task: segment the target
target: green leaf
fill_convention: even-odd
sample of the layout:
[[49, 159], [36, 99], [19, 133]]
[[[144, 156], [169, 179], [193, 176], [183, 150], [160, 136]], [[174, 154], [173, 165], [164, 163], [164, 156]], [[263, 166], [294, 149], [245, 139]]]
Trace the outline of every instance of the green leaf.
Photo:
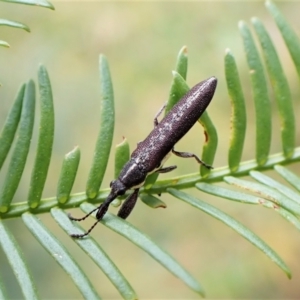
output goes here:
[[290, 171], [286, 168], [280, 165], [275, 165], [274, 168], [284, 179], [299, 191], [300, 191], [300, 177], [295, 174], [294, 173]]
[[[101, 247], [95, 240], [90, 237], [87, 239], [74, 239], [74, 242], [87, 253], [98, 267], [102, 270], [119, 292], [123, 299], [136, 299], [138, 298], [135, 292], [129, 283], [119, 270], [117, 267]], [[68, 233], [74, 233], [74, 224], [71, 222], [66, 213], [65, 213], [60, 209], [54, 208], [50, 210], [53, 217], [60, 226]], [[80, 234], [84, 233], [83, 229], [76, 228], [76, 233]]]
[[223, 198], [234, 201], [250, 204], [260, 204], [261, 198], [262, 197], [259, 197], [240, 192], [239, 192], [215, 185], [206, 183], [204, 182], [200, 182], [202, 183], [198, 183], [195, 185], [197, 189], [206, 193]]
[[236, 64], [235, 59], [233, 55], [228, 48], [225, 55], [225, 72], [227, 87], [229, 95], [231, 102], [231, 132], [229, 149], [228, 156], [228, 163], [230, 168], [233, 173], [238, 169], [241, 159], [245, 139], [246, 129], [246, 119], [247, 121], [245, 102], [243, 93]]
[[171, 87], [168, 101], [166, 107], [165, 111], [165, 115], [169, 112], [176, 103], [187, 93], [190, 89], [185, 80], [178, 72], [174, 71], [172, 71], [173, 77], [173, 79]]
[[299, 57], [300, 49], [300, 40], [299, 38], [293, 29], [286, 20], [282, 14], [274, 3], [270, 1], [266, 1], [266, 6], [276, 23], [287, 46], [296, 68], [299, 78], [300, 76], [300, 55]]
[[74, 183], [78, 168], [80, 159], [80, 150], [78, 146], [76, 146], [73, 150], [66, 154], [64, 158], [60, 174], [57, 187], [57, 192], [56, 196], [59, 203], [63, 204], [67, 202], [69, 199], [72, 188]]
[[275, 251], [270, 248], [266, 243], [251, 231], [239, 222], [223, 212], [207, 203], [200, 200], [183, 192], [171, 188], [167, 191], [175, 197], [201, 210], [217, 219], [221, 221], [230, 227], [259, 249], [263, 252], [275, 263], [284, 271], [289, 278], [291, 278], [291, 273], [289, 269], [284, 262], [278, 255]]
[[46, 0], [0, 0], [0, 1], [14, 3], [29, 5], [39, 6], [52, 9], [54, 10], [54, 6], [49, 2]]
[[15, 100], [2, 129], [0, 136], [0, 169], [1, 169], [4, 162], [11, 147], [19, 122], [21, 114], [23, 100], [25, 88], [25, 84], [23, 84], [20, 89]]
[[278, 208], [274, 207], [272, 208], [275, 208], [275, 211], [278, 211], [282, 217], [283, 217], [289, 222], [293, 225], [299, 230], [300, 230], [300, 220], [295, 215], [284, 209], [280, 207]]
[[180, 74], [184, 80], [186, 80], [188, 67], [188, 61], [187, 48], [188, 47], [184, 46], [180, 49], [179, 53], [177, 57], [176, 68], [176, 72]]
[[257, 18], [253, 18], [252, 21], [253, 24], [260, 42], [269, 75], [273, 89], [279, 112], [281, 124], [280, 128], [281, 132], [282, 145], [284, 154], [288, 158], [292, 156], [295, 145], [295, 129], [296, 131], [295, 123], [295, 119], [294, 112], [291, 95], [286, 77], [284, 73], [277, 54], [274, 46], [271, 39], [261, 21]]
[[150, 189], [156, 181], [159, 175], [159, 173], [157, 172], [155, 172], [147, 176], [143, 187], [144, 187], [145, 190]]
[[176, 103], [189, 91], [189, 88], [186, 83], [184, 86], [181, 81], [185, 82], [188, 65], [187, 48], [183, 47], [180, 51], [177, 58], [176, 69], [176, 71], [172, 71], [173, 79], [170, 90], [169, 94], [169, 98], [166, 105], [165, 112], [165, 116], [169, 112]]
[[[6, 227], [0, 219], [0, 244], [7, 258], [18, 281], [23, 294], [26, 299], [39, 299], [37, 292], [28, 268], [26, 264], [25, 259], [13, 235]], [[1, 291], [0, 294], [1, 297]]]
[[165, 202], [164, 202], [158, 198], [154, 196], [147, 194], [140, 194], [139, 196], [143, 203], [144, 203], [150, 207], [153, 208], [166, 208], [167, 206]]
[[28, 153], [31, 140], [34, 120], [35, 104], [35, 89], [34, 82], [31, 80], [26, 86], [23, 103], [21, 117], [20, 122], [20, 126], [17, 139], [12, 155], [7, 174], [5, 178], [4, 184], [2, 189], [0, 193], [0, 212], [6, 212], [9, 210], [10, 204], [12, 200], [20, 181], [25, 165]]
[[105, 173], [108, 161], [113, 138], [114, 126], [114, 99], [113, 90], [109, 68], [107, 60], [104, 55], [100, 55], [99, 61], [100, 73], [101, 104], [102, 107], [101, 112], [101, 122], [100, 131], [97, 140], [92, 165], [90, 170], [86, 188], [86, 193], [88, 197], [92, 199], [96, 197], [98, 193], [100, 187]]
[[291, 199], [297, 203], [300, 204], [300, 194], [296, 192], [277, 181], [268, 176], [263, 174], [263, 173], [256, 171], [251, 171], [250, 173], [251, 177], [255, 179], [259, 182], [264, 184], [272, 188], [273, 188], [287, 197]]
[[130, 157], [130, 149], [129, 144], [126, 138], [123, 138], [123, 141], [119, 144], [116, 146], [115, 155], [115, 178], [118, 178], [121, 171], [126, 163], [129, 161]]
[[[217, 133], [216, 128], [213, 123], [206, 110], [204, 112], [198, 121], [204, 128], [205, 141], [203, 146], [202, 155], [202, 161], [211, 166], [213, 165], [214, 160], [217, 149], [218, 141], [218, 137]], [[203, 178], [207, 177], [210, 173], [212, 171], [205, 166], [201, 164], [200, 167], [200, 173]]]
[[265, 199], [261, 197], [248, 194], [240, 192], [214, 185], [210, 184], [203, 183], [199, 183], [195, 185], [198, 189], [206, 193], [223, 198], [235, 201], [242, 203], [252, 204], [256, 204], [261, 205], [267, 208], [272, 209], [280, 214], [284, 218], [293, 225], [300, 231], [300, 220], [293, 214], [283, 208], [276, 205], [272, 202]]
[[271, 108], [268, 93], [266, 79], [264, 73], [262, 64], [256, 47], [253, 38], [249, 29], [245, 22], [241, 21], [239, 24], [239, 28], [243, 39], [245, 51], [249, 68], [249, 72], [252, 86], [253, 98], [255, 106], [256, 118], [256, 159], [259, 166], [264, 165], [267, 161], [270, 149], [271, 139]]
[[224, 179], [227, 183], [232, 184], [240, 188], [257, 193], [261, 196], [269, 200], [279, 206], [283, 207], [293, 213], [293, 214], [300, 215], [300, 204], [299, 204], [288, 198], [279, 192], [269, 187], [262, 184], [257, 183], [244, 180], [236, 178], [229, 176], [224, 177]]
[[44, 66], [41, 66], [39, 70], [39, 75], [38, 77], [39, 81], [40, 103], [40, 110], [41, 114], [39, 128], [39, 135], [36, 155], [33, 170], [31, 176], [30, 187], [28, 195], [28, 203], [31, 208], [36, 208], [39, 204], [45, 184], [49, 166], [51, 157], [54, 135], [54, 114], [53, 99], [50, 81], [48, 74]]
[[28, 26], [24, 24], [17, 22], [9, 20], [4, 19], [0, 19], [0, 26], [7, 26], [11, 27], [24, 29], [25, 31], [30, 32], [30, 30]]
[[41, 222], [35, 215], [29, 213], [25, 213], [21, 216], [26, 226], [39, 242], [48, 252], [54, 259], [66, 272], [71, 278], [85, 299], [99, 299], [99, 297], [92, 286], [89, 280], [84, 273], [65, 248], [54, 236]]
[[3, 282], [2, 281], [3, 276], [0, 276], [0, 299], [6, 300], [7, 298], [8, 300], [7, 291], [5, 287]]
[[[101, 222], [106, 226], [124, 237], [133, 243], [147, 253], [157, 261], [168, 270], [184, 282], [193, 290], [200, 295], [204, 296], [204, 292], [202, 288], [198, 282], [173, 258], [152, 241], [149, 237], [142, 233], [132, 225], [124, 220], [107, 213]], [[84, 202], [80, 207], [87, 213], [96, 208], [92, 205]]]
[[0, 46], [2, 46], [8, 48], [11, 46], [5, 41], [0, 40]]

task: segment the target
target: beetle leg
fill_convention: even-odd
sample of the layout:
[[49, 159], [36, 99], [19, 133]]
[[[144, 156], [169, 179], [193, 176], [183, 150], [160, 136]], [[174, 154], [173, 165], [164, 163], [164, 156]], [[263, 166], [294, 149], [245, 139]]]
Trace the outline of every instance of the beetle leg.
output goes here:
[[187, 152], [179, 152], [175, 150], [174, 151], [174, 147], [171, 152], [177, 156], [184, 158], [187, 158], [194, 157], [198, 163], [203, 165], [207, 168], [209, 169], [213, 169], [213, 167], [207, 164], [197, 157], [195, 154]]
[[166, 107], [166, 103], [165, 103], [156, 114], [154, 118], [154, 127], [155, 127], [157, 126], [159, 122], [158, 123], [158, 118], [161, 114], [165, 108]]
[[175, 166], [171, 166], [159, 169], [155, 172], [159, 173], [166, 173], [171, 171], [177, 168], [177, 166], [173, 165]]
[[126, 198], [117, 214], [120, 218], [125, 219], [129, 216], [135, 205], [137, 200], [139, 189], [135, 189], [133, 193]]
[[106, 200], [99, 206], [90, 212], [85, 216], [82, 218], [74, 218], [69, 214], [68, 216], [70, 220], [78, 221], [82, 221], [83, 220], [93, 213], [93, 212], [97, 210], [96, 217], [97, 220], [85, 233], [81, 234], [70, 234], [71, 237], [76, 238], [82, 238], [88, 235], [98, 223], [98, 222], [102, 220], [103, 217], [107, 211], [110, 204], [117, 196], [116, 194], [110, 194]]
[[[105, 202], [98, 207], [93, 210], [82, 218], [74, 218], [69, 214], [68, 216], [70, 220], [79, 221], [81, 221], [85, 219], [95, 211], [98, 210], [96, 216], [97, 220], [85, 233], [81, 234], [70, 234], [71, 237], [76, 238], [82, 238], [88, 235], [94, 228], [103, 217], [103, 216], [106, 212], [108, 208], [109, 204], [105, 204]], [[98, 213], [99, 215], [99, 211], [102, 211], [100, 218], [99, 219]]]
[[83, 217], [82, 218], [78, 218], [72, 217], [72, 216], [69, 212], [68, 214], [68, 218], [73, 221], [77, 221], [79, 222], [84, 220], [89, 216], [95, 211], [99, 209], [99, 207], [98, 207], [94, 209], [87, 214]]
[[89, 230], [82, 234], [70, 234], [71, 237], [80, 239], [88, 235], [89, 235], [89, 234], [94, 228], [98, 223], [99, 221], [97, 220], [89, 229]]

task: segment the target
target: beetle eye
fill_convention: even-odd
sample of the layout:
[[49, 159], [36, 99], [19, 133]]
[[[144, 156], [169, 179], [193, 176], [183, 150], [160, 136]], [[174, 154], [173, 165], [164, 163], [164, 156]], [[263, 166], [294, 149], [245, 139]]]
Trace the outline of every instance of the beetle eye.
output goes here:
[[118, 191], [118, 195], [124, 195], [126, 191], [126, 189], [121, 189]]
[[112, 187], [113, 183], [114, 185], [115, 180], [112, 180], [110, 183], [110, 187]]

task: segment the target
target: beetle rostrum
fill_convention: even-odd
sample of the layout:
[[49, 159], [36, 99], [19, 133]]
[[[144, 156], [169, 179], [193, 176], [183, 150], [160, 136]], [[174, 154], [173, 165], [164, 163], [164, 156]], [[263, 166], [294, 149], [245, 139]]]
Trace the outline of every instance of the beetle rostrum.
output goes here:
[[144, 140], [138, 143], [137, 148], [132, 152], [130, 160], [126, 163], [117, 179], [112, 181], [110, 185], [111, 190], [106, 200], [95, 209], [82, 218], [74, 218], [69, 214], [69, 219], [76, 221], [82, 221], [95, 211], [97, 211], [96, 216], [97, 220], [91, 228], [84, 234], [70, 234], [75, 238], [81, 238], [89, 234], [106, 213], [111, 202], [119, 196], [124, 195], [127, 190], [134, 189], [133, 193], [129, 195], [123, 203], [117, 215], [125, 220], [128, 217], [134, 207], [137, 200], [140, 187], [144, 184], [146, 177], [153, 172], [165, 173], [174, 170], [176, 166], [163, 167], [163, 165], [171, 153], [184, 158], [194, 157], [198, 163], [202, 164], [208, 168], [213, 168], [199, 159], [196, 155], [188, 152], [179, 152], [174, 149], [175, 144], [188, 132], [201, 116], [206, 109], [213, 97], [217, 84], [217, 78], [211, 77], [194, 86], [187, 94], [182, 97], [179, 101], [159, 123], [157, 119], [166, 106], [163, 106], [155, 117], [154, 122], [154, 128]]

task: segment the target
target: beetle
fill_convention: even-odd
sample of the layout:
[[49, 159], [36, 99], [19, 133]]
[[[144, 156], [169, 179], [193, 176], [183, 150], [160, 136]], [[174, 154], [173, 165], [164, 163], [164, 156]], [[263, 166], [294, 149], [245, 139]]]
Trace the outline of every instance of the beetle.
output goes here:
[[135, 206], [138, 196], [139, 190], [143, 185], [148, 175], [155, 172], [162, 173], [166, 173], [174, 170], [176, 166], [163, 167], [164, 163], [172, 153], [180, 157], [187, 158], [194, 157], [198, 163], [211, 169], [212, 167], [203, 162], [194, 154], [186, 152], [179, 152], [174, 149], [175, 144], [187, 133], [200, 117], [206, 109], [213, 97], [217, 84], [217, 78], [211, 77], [194, 86], [191, 90], [180, 99], [159, 123], [158, 118], [164, 109], [165, 105], [159, 110], [154, 119], [154, 128], [146, 138], [137, 144], [137, 148], [132, 153], [130, 159], [124, 166], [120, 173], [119, 177], [110, 183], [110, 192], [105, 201], [82, 218], [74, 218], [69, 214], [70, 219], [76, 221], [81, 221], [85, 219], [95, 211], [97, 211], [96, 216], [97, 220], [88, 231], [83, 234], [70, 234], [75, 238], [81, 238], [89, 234], [106, 213], [111, 202], [119, 196], [124, 195], [127, 190], [134, 189], [133, 193], [128, 196], [122, 205], [117, 215], [123, 219], [127, 218]]

